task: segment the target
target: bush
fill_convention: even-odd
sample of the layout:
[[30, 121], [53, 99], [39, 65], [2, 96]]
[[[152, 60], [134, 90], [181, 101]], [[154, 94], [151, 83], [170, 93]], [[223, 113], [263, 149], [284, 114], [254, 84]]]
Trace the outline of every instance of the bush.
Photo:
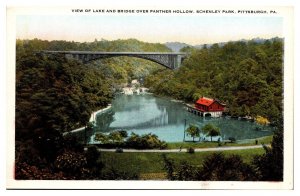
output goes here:
[[163, 140], [160, 146], [160, 149], [166, 149], [167, 147], [167, 143], [164, 141]]
[[266, 125], [270, 124], [270, 121], [266, 118], [261, 116], [257, 116], [255, 119], [256, 123], [262, 125]]
[[122, 143], [125, 138], [128, 137], [127, 132], [123, 130], [118, 130], [120, 131], [113, 131], [108, 134], [110, 135], [107, 135], [103, 133], [100, 132], [95, 134], [95, 139], [96, 141], [100, 141], [102, 144], [113, 143], [117, 142], [118, 143]]
[[157, 136], [151, 133], [140, 136], [134, 133], [132, 133], [130, 137], [127, 139], [126, 144], [125, 146], [128, 147], [139, 149], [152, 149], [157, 148], [162, 149], [167, 147], [167, 146], [166, 142], [159, 140]]
[[107, 143], [108, 143], [109, 139], [108, 136], [102, 133], [96, 133], [95, 136], [95, 140], [98, 141], [99, 141], [104, 144]]
[[123, 153], [123, 149], [121, 148], [116, 148], [116, 151], [114, 152], [119, 153]]
[[192, 154], [193, 153], [195, 152], [195, 149], [191, 147], [190, 146], [187, 150], [187, 152]]
[[118, 143], [123, 142], [123, 138], [124, 139], [122, 135], [119, 131], [113, 131], [112, 133], [111, 131], [108, 137], [110, 141], [114, 143], [117, 142]]
[[257, 180], [256, 174], [251, 165], [247, 163], [243, 162], [242, 157], [233, 154], [226, 157], [223, 153], [213, 153], [205, 157], [203, 161], [200, 165], [193, 165], [189, 163], [185, 162], [181, 162], [180, 164], [175, 164], [175, 160], [168, 158], [164, 155], [163, 156], [164, 166], [165, 164], [164, 170], [167, 174], [167, 178], [170, 180], [178, 180], [191, 181], [195, 180], [200, 181], [253, 181]]
[[128, 136], [128, 135], [127, 131], [123, 130], [120, 130], [118, 131], [123, 138], [127, 138]]
[[97, 148], [96, 146], [88, 146], [87, 151], [86, 150], [85, 155], [88, 167], [92, 167], [96, 165], [97, 165], [97, 161], [100, 155], [100, 153]]
[[237, 140], [233, 137], [229, 137], [228, 139], [229, 139], [231, 143], [235, 143], [236, 141]]
[[125, 136], [125, 133], [122, 131], [113, 131], [115, 132], [111, 132], [108, 136], [102, 133], [97, 133], [95, 137], [95, 140], [102, 142], [96, 146], [107, 148], [115, 148], [115, 147], [142, 149], [164, 149], [167, 147], [167, 143], [163, 141], [159, 140], [158, 136], [155, 135], [150, 133], [140, 136], [134, 133], [132, 133], [126, 140], [121, 136]]
[[70, 175], [80, 174], [82, 168], [83, 168], [87, 166], [87, 162], [86, 158], [83, 154], [72, 151], [65, 151], [65, 152], [58, 156], [55, 161], [54, 164], [55, 168], [61, 171], [62, 171], [72, 174]]
[[232, 154], [228, 156], [226, 156], [222, 153], [214, 153], [209, 155], [205, 158], [199, 171], [199, 174], [197, 180], [221, 181], [250, 181], [257, 180], [257, 178], [255, 174], [255, 170], [253, 170], [252, 166], [247, 163], [244, 162], [241, 156]]

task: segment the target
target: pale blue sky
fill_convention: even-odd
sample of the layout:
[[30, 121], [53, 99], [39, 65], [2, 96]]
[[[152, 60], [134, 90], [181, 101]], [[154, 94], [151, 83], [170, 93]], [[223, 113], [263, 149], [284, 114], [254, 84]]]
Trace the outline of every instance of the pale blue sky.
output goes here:
[[63, 16], [61, 15], [49, 16], [26, 15], [28, 16], [18, 16], [17, 21], [17, 38], [26, 39], [31, 39], [35, 38], [51, 40], [86, 41], [92, 41], [96, 39], [100, 40], [101, 38], [109, 40], [135, 38], [142, 41], [163, 43], [176, 41], [191, 44], [198, 44], [222, 42], [232, 40], [259, 38], [283, 37], [283, 20], [279, 17], [232, 17], [218, 16], [214, 17], [210, 16], [146, 16], [105, 16], [101, 15], [95, 16], [90, 16], [84, 15], [78, 16]]

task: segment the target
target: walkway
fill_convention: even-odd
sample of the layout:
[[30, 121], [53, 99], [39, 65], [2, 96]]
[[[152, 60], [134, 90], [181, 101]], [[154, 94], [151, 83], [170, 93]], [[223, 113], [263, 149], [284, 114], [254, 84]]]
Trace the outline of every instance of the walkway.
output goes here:
[[[223, 147], [205, 148], [197, 148], [196, 147], [195, 152], [202, 152], [217, 151], [221, 151], [238, 150], [255, 149], [259, 148], [263, 148], [263, 146], [261, 145], [257, 145], [253, 146], [241, 146]], [[152, 149], [141, 150], [133, 149], [123, 149], [123, 152], [151, 152], [168, 153], [174, 153], [183, 152], [187, 152], [187, 149], [162, 149], [164, 150]], [[117, 150], [115, 149], [106, 149], [100, 148], [97, 150], [104, 152], [114, 152]]]

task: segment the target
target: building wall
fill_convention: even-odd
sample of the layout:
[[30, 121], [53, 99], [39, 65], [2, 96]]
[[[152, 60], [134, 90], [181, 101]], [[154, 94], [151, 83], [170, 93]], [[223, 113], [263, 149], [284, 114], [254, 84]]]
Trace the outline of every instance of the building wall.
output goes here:
[[206, 114], [211, 114], [211, 117], [221, 117], [222, 115], [222, 111], [219, 111], [215, 112], [204, 112], [204, 116], [208, 115]]
[[208, 111], [208, 110], [207, 106], [201, 105], [197, 103], [195, 105], [196, 108], [202, 111]]
[[213, 112], [205, 111], [207, 112], [199, 111], [198, 109], [191, 107], [187, 107], [188, 112], [190, 112], [198, 116], [200, 116], [204, 117], [208, 115], [210, 115], [212, 117], [221, 117], [223, 112], [224, 111], [217, 111]]
[[223, 111], [224, 110], [224, 106], [223, 106], [217, 102], [216, 101], [210, 105], [208, 109], [208, 111]]

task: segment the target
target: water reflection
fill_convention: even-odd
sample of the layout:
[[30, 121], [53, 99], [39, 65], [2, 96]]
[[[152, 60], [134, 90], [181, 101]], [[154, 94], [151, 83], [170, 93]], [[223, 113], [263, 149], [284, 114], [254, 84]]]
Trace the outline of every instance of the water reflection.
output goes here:
[[108, 132], [112, 129], [110, 129], [110, 125], [115, 119], [114, 120], [114, 115], [115, 113], [111, 110], [106, 111], [108, 112], [98, 114], [96, 117], [96, 126], [94, 130], [96, 131], [94, 132]]
[[[261, 127], [263, 131], [256, 131], [256, 129], [259, 125], [251, 122], [232, 119], [220, 118], [205, 118], [197, 116], [187, 112], [183, 104], [175, 102], [172, 102], [167, 99], [156, 97], [148, 94], [146, 95], [119, 95], [114, 99], [111, 110], [97, 115], [97, 126], [94, 132], [109, 132], [113, 130], [122, 129], [139, 134], [154, 133], [161, 139], [170, 142], [182, 141], [183, 139], [185, 119], [188, 124], [195, 124], [201, 128], [203, 126], [209, 122], [221, 128], [221, 132], [222, 134], [220, 139], [227, 139], [230, 137], [234, 137], [237, 139], [248, 139], [260, 137], [272, 134], [270, 127]], [[214, 140], [219, 139], [216, 136]], [[186, 137], [188, 140], [192, 138]]]

